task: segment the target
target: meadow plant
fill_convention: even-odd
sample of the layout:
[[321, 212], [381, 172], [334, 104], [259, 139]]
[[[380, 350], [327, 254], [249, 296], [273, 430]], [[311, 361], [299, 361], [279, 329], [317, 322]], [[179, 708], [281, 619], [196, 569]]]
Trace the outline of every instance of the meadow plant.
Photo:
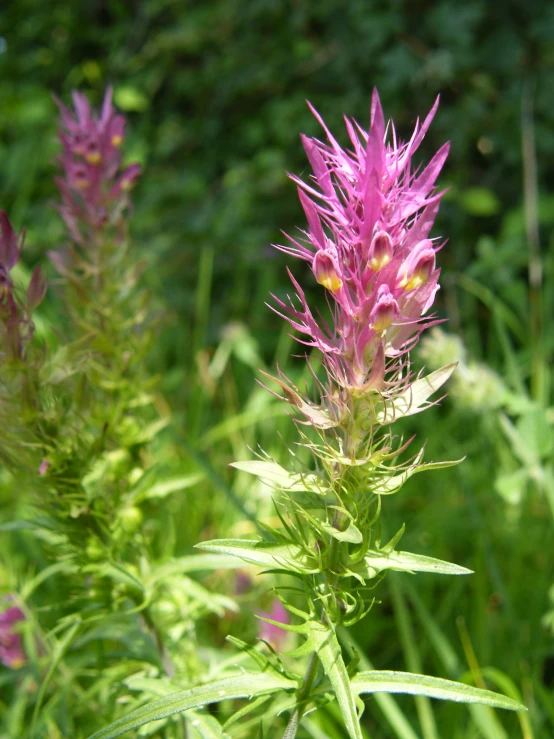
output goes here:
[[[180, 686], [199, 679], [205, 669], [195, 649], [195, 622], [205, 614], [235, 610], [233, 601], [208, 591], [186, 575], [191, 566], [185, 562], [167, 568], [167, 531], [160, 531], [160, 500], [180, 487], [154, 456], [153, 446], [168, 422], [155, 407], [157, 378], [149, 374], [145, 359], [160, 320], [148, 292], [139, 284], [145, 265], [135, 256], [129, 242], [130, 191], [140, 175], [140, 165], [121, 166], [125, 121], [113, 108], [109, 89], [98, 114], [81, 93], [73, 93], [74, 111], [61, 104], [58, 212], [66, 223], [66, 245], [48, 253], [59, 277], [52, 281], [52, 300], [62, 304], [48, 346], [36, 337], [31, 315], [45, 296], [46, 284], [40, 268], [35, 269], [24, 292], [11, 278], [24, 239], [16, 234], [5, 213], [0, 213], [0, 381], [2, 426], [0, 452], [10, 475], [9, 488], [20, 491], [13, 505], [21, 518], [3, 525], [10, 531], [30, 530], [40, 553], [38, 572], [21, 574], [21, 580], [13, 583], [18, 605], [0, 612], [0, 660], [11, 669], [8, 680], [23, 698], [17, 721], [10, 719], [9, 736], [78, 736], [80, 720], [92, 731], [100, 718], [96, 699], [81, 700], [93, 674], [99, 678], [114, 701], [123, 694], [127, 701], [140, 703], [153, 694], [141, 678], [179, 676]], [[199, 712], [176, 721], [182, 735], [189, 720], [209, 727], [215, 720]], [[29, 614], [25, 627], [31, 649], [26, 661], [16, 624]], [[44, 584], [55, 580], [62, 597], [44, 603]], [[79, 706], [69, 717], [59, 702], [62, 696]], [[118, 644], [130, 644], [123, 659]], [[32, 718], [25, 720], [27, 703], [32, 705]]]
[[[404, 440], [394, 425], [401, 419], [424, 411], [455, 368], [454, 362], [425, 375], [412, 372], [409, 358], [423, 330], [439, 321], [431, 310], [438, 287], [437, 253], [444, 243], [430, 235], [442, 194], [435, 185], [449, 150], [445, 143], [425, 167], [416, 168], [412, 160], [435, 115], [438, 100], [407, 142], [400, 142], [392, 123], [386, 125], [379, 97], [373, 92], [370, 131], [346, 118], [350, 149], [343, 149], [314, 110], [328, 141], [302, 137], [314, 176], [307, 182], [293, 176], [309, 227], [277, 249], [307, 262], [317, 282], [325, 289], [330, 313], [324, 317], [312, 306], [300, 281], [289, 272], [296, 296], [286, 300], [275, 296], [274, 309], [284, 317], [311, 351], [307, 358], [313, 380], [312, 392], [303, 393], [281, 371], [266, 380], [277, 384], [277, 394], [296, 411], [299, 441], [313, 461], [301, 466], [294, 451], [289, 470], [262, 453], [257, 460], [234, 462], [234, 467], [254, 475], [273, 488], [280, 527], [263, 524], [264, 536], [258, 540], [227, 539], [204, 542], [198, 546], [212, 555], [231, 556], [279, 575], [283, 584], [274, 591], [281, 607], [261, 616], [270, 627], [299, 635], [304, 640], [296, 649], [280, 654], [251, 647], [235, 638], [230, 641], [252, 658], [253, 671], [226, 668], [217, 681], [165, 697], [131, 714], [94, 735], [94, 739], [113, 737], [160, 717], [205, 704], [239, 698], [251, 699], [224, 726], [225, 731], [265, 703], [264, 716], [248, 719], [250, 730], [261, 736], [277, 736], [280, 713], [289, 712], [283, 739], [294, 739], [305, 714], [335, 699], [347, 732], [354, 739], [361, 739], [362, 695], [378, 692], [406, 693], [517, 710], [524, 707], [509, 698], [462, 683], [404, 672], [356, 670], [360, 657], [346, 658], [353, 653], [346, 628], [366, 617], [375, 603], [374, 589], [388, 570], [457, 575], [471, 574], [465, 567], [397, 549], [404, 527], [386, 539], [381, 515], [383, 502], [415, 474], [455, 463], [423, 461], [423, 449], [409, 452], [413, 439]], [[304, 662], [302, 671], [294, 668], [294, 659]], [[274, 648], [284, 645], [272, 635]]]
[[25, 663], [26, 659], [22, 644], [21, 635], [14, 630], [14, 626], [25, 620], [25, 616], [19, 607], [15, 606], [11, 606], [0, 612], [0, 662], [13, 670], [21, 667]]

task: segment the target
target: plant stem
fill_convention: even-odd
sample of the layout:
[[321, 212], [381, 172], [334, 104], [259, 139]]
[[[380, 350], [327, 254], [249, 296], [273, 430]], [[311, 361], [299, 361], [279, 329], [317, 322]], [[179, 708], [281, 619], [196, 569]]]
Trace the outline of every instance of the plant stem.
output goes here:
[[296, 707], [291, 716], [287, 725], [283, 739], [295, 739], [298, 727], [305, 710], [317, 672], [318, 665], [316, 652], [313, 652], [310, 658], [301, 688], [298, 694]]
[[[310, 658], [303, 682], [297, 697], [297, 705], [291, 716], [284, 735], [282, 739], [294, 739], [301, 719], [308, 701], [313, 683], [317, 673], [317, 653], [313, 652]], [[335, 570], [339, 560], [339, 550], [340, 542], [336, 538], [331, 536], [329, 556], [329, 573], [326, 578], [328, 593], [333, 599], [333, 588], [338, 578]], [[337, 510], [335, 510], [333, 522], [333, 527], [340, 531], [343, 521], [343, 515]]]

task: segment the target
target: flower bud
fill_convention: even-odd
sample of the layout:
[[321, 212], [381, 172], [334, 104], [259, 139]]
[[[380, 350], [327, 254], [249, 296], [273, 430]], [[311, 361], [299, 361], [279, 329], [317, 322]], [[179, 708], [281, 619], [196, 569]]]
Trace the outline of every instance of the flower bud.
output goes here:
[[119, 515], [119, 519], [123, 528], [126, 533], [131, 534], [135, 532], [140, 526], [143, 519], [143, 515], [140, 509], [135, 506], [127, 506], [120, 511]]
[[116, 116], [112, 121], [109, 130], [110, 141], [113, 147], [118, 148], [122, 144], [124, 136], [125, 119], [121, 116]]
[[76, 132], [73, 136], [71, 142], [71, 146], [74, 154], [83, 155], [85, 151], [85, 138], [82, 133]]
[[5, 211], [0, 211], [0, 264], [5, 272], [6, 276], [19, 260], [19, 252], [22, 247], [24, 235], [23, 231], [18, 235], [14, 232], [9, 219]]
[[384, 231], [379, 231], [374, 236], [371, 243], [369, 251], [369, 265], [373, 271], [378, 271], [388, 264], [392, 260], [393, 251], [392, 242], [390, 236]]
[[403, 276], [400, 284], [407, 292], [417, 288], [426, 283], [432, 273], [435, 269], [435, 252], [431, 245], [431, 240], [426, 240], [419, 243], [406, 261], [401, 269]]
[[6, 296], [10, 294], [12, 289], [12, 285], [11, 281], [8, 276], [6, 269], [0, 263], [0, 301], [2, 301]]
[[100, 163], [102, 157], [99, 148], [97, 141], [89, 141], [86, 147], [85, 154], [85, 158], [87, 162], [94, 165]]
[[140, 165], [136, 164], [132, 164], [123, 172], [118, 182], [119, 188], [123, 191], [128, 191], [132, 189], [136, 183], [141, 173], [141, 169]]
[[73, 171], [73, 181], [76, 188], [80, 190], [86, 190], [90, 185], [90, 181], [89, 181], [86, 169], [83, 167], [76, 167]]
[[26, 297], [27, 297], [27, 310], [30, 315], [42, 301], [45, 297], [47, 286], [46, 280], [42, 273], [41, 267], [39, 266], [34, 270], [28, 286]]
[[312, 269], [316, 278], [317, 282], [332, 292], [337, 292], [342, 287], [343, 283], [337, 271], [335, 263], [329, 253], [320, 250], [314, 257]]
[[381, 285], [378, 291], [376, 303], [370, 315], [370, 325], [372, 329], [378, 332], [382, 332], [387, 330], [393, 322], [399, 312], [399, 308], [387, 285]]

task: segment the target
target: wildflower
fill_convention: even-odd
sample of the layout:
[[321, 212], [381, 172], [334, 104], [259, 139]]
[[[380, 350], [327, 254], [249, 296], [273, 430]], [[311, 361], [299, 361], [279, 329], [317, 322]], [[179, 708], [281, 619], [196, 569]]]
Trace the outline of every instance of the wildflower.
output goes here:
[[8, 667], [12, 669], [17, 669], [23, 665], [26, 660], [22, 645], [21, 636], [13, 631], [13, 626], [19, 622], [25, 620], [23, 612], [17, 607], [11, 607], [0, 614], [0, 662]]
[[62, 126], [59, 134], [63, 149], [60, 160], [62, 175], [56, 179], [63, 200], [59, 209], [72, 236], [77, 243], [82, 243], [84, 239], [83, 227], [101, 228], [110, 222], [117, 222], [128, 201], [127, 194], [140, 175], [140, 166], [133, 163], [122, 171], [120, 149], [124, 139], [125, 119], [113, 110], [111, 89], [107, 89], [99, 115], [92, 110], [86, 97], [79, 92], [73, 91], [74, 112], [58, 101]]
[[422, 171], [413, 171], [411, 161], [437, 110], [438, 99], [422, 125], [416, 123], [415, 131], [407, 143], [398, 142], [392, 123], [386, 128], [378, 93], [373, 91], [370, 132], [364, 131], [355, 121], [345, 120], [352, 147], [349, 151], [341, 148], [316, 111], [311, 109], [326, 133], [328, 143], [304, 136], [303, 143], [314, 174], [310, 183], [293, 176], [309, 224], [299, 240], [289, 237], [290, 245], [276, 247], [309, 263], [319, 283], [328, 290], [334, 302], [333, 321], [330, 327], [315, 318], [299, 285], [293, 280], [299, 303], [277, 301], [292, 326], [306, 337], [302, 341], [321, 350], [333, 378], [344, 388], [365, 386], [380, 355], [398, 360], [413, 347], [425, 327], [434, 323], [434, 317], [425, 315], [432, 305], [438, 288], [439, 271], [435, 266], [435, 253], [440, 246], [429, 235], [443, 193], [436, 191], [435, 184], [448, 153], [449, 145], [445, 143]]
[[[282, 629], [274, 623], [269, 623], [266, 621], [260, 621], [259, 632], [259, 638], [269, 643], [272, 647], [278, 651], [282, 648], [284, 642], [287, 638], [287, 632]], [[271, 608], [269, 612], [261, 611], [258, 615], [262, 618], [288, 625], [290, 622], [290, 618], [288, 612], [283, 605], [278, 599], [274, 599]]]

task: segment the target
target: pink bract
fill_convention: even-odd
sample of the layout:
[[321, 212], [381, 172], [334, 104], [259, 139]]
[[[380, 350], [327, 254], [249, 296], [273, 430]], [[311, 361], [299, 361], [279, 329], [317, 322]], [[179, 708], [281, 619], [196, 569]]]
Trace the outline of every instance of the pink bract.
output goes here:
[[97, 229], [117, 220], [128, 199], [127, 192], [132, 188], [142, 171], [138, 164], [132, 164], [122, 170], [120, 151], [124, 138], [125, 118], [114, 110], [112, 103], [112, 90], [107, 89], [100, 113], [93, 111], [86, 97], [77, 91], [72, 92], [74, 112], [57, 100], [60, 109], [62, 125], [59, 134], [63, 149], [60, 159], [62, 174], [56, 181], [62, 197], [62, 204], [59, 208], [73, 239], [78, 243], [83, 243], [82, 227]]
[[276, 248], [309, 262], [318, 282], [325, 287], [332, 300], [332, 326], [315, 317], [298, 282], [291, 276], [298, 302], [276, 300], [293, 327], [306, 337], [302, 342], [320, 349], [333, 376], [343, 386], [361, 387], [367, 384], [376, 356], [399, 358], [415, 345], [422, 330], [433, 323], [433, 317], [425, 315], [432, 305], [438, 288], [439, 271], [435, 265], [435, 254], [441, 245], [429, 237], [443, 193], [436, 190], [435, 183], [448, 154], [449, 144], [445, 143], [421, 171], [412, 169], [412, 158], [421, 143], [437, 110], [438, 98], [422, 125], [417, 122], [412, 136], [407, 143], [398, 142], [393, 123], [386, 127], [378, 93], [374, 90], [371, 109], [371, 125], [368, 133], [353, 120], [345, 119], [352, 148], [347, 150], [340, 146], [315, 110], [310, 108], [324, 129], [328, 143], [304, 136], [302, 140], [313, 171], [310, 183], [293, 176], [309, 226], [297, 240], [287, 236], [292, 244]]

